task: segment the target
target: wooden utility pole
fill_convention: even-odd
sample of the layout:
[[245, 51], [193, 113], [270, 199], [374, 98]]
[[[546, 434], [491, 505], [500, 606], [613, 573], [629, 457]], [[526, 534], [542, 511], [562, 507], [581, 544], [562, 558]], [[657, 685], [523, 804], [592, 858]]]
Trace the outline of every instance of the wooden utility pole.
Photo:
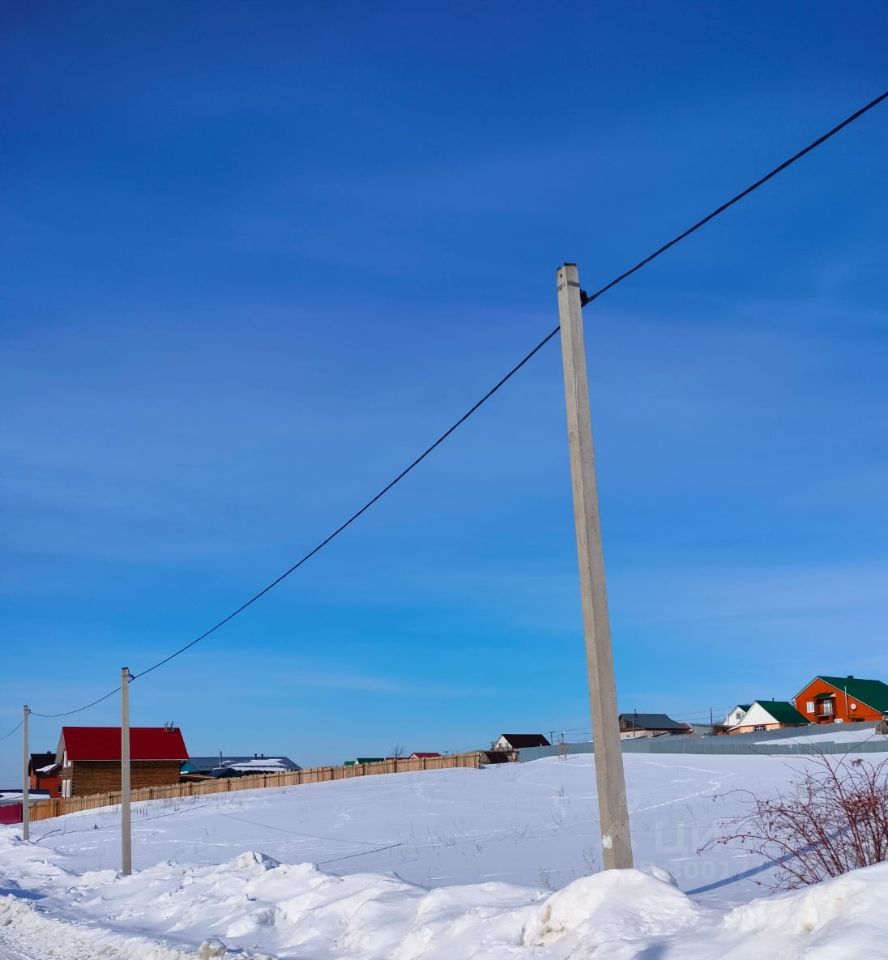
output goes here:
[[29, 720], [30, 710], [28, 705], [23, 705], [23, 768], [22, 777], [22, 836], [23, 840], [28, 841], [30, 834], [30, 807], [29, 790], [30, 786], [29, 755]]
[[129, 714], [129, 686], [130, 676], [128, 668], [124, 667], [121, 672], [121, 872], [125, 877], [132, 874], [131, 801], [131, 762]]
[[633, 863], [618, 715], [599, 513], [583, 329], [581, 292], [576, 264], [566, 263], [556, 272], [559, 309], [569, 447], [589, 689], [593, 730], [595, 764], [604, 864], [605, 869], [632, 867]]

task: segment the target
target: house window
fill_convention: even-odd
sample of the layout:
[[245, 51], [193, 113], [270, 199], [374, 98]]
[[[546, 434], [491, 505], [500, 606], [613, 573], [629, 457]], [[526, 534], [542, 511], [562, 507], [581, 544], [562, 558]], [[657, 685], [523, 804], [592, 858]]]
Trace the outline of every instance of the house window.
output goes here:
[[807, 701], [806, 706], [806, 713], [814, 713], [815, 707], [814, 701]]

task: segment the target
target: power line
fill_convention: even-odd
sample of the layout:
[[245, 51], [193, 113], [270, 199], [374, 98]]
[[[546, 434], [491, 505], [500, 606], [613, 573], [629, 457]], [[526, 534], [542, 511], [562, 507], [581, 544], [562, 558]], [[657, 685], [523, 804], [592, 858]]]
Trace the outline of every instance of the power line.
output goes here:
[[782, 172], [888, 98], [887, 90], [856, 111], [818, 138], [714, 210], [687, 229], [660, 247], [591, 295], [583, 294], [582, 303], [584, 307], [641, 269], [658, 257]]
[[19, 721], [12, 729], [2, 736], [0, 736], [0, 741], [4, 740], [11, 736], [18, 730], [23, 726], [23, 721]]
[[44, 718], [57, 718], [69, 716], [86, 710], [103, 702], [113, 696], [121, 690], [120, 685], [98, 698], [80, 707], [67, 711], [51, 714], [40, 713], [32, 710], [30, 712], [32, 716]]
[[237, 616], [289, 576], [337, 537], [410, 473], [483, 405], [556, 335], [559, 328], [557, 327], [540, 341], [483, 396], [392, 480], [331, 533], [274, 580], [236, 609], [195, 639], [144, 670], [134, 675], [132, 679], [138, 679], [163, 665], [191, 648]]
[[[145, 669], [133, 675], [131, 679], [138, 679], [163, 666], [187, 651], [228, 623], [277, 586], [343, 532], [409, 474], [439, 446], [490, 399], [550, 341], [561, 329], [557, 326], [547, 334], [489, 390], [403, 470], [331, 533], [271, 582], [230, 613], [197, 637]], [[618, 285], [658, 257], [782, 172], [888, 98], [887, 90], [875, 98], [726, 202], [625, 271], [591, 294], [582, 294], [583, 306], [587, 305]], [[118, 687], [90, 703], [72, 710], [54, 714], [33, 714], [45, 718], [57, 718], [81, 712], [104, 701], [119, 691]]]

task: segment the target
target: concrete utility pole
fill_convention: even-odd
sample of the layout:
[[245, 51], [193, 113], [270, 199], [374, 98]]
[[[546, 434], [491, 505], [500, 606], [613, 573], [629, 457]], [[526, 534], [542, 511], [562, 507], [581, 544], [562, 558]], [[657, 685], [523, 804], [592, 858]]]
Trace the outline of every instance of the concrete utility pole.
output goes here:
[[128, 668], [124, 667], [121, 672], [121, 871], [124, 876], [131, 875], [132, 869], [131, 806], [131, 768], [129, 712], [129, 686], [130, 676]]
[[29, 790], [30, 784], [29, 761], [29, 720], [30, 710], [28, 705], [23, 705], [23, 766], [22, 809], [22, 839], [28, 842], [30, 834], [30, 809]]
[[583, 327], [581, 294], [577, 266], [567, 262], [556, 273], [560, 323], [569, 447], [589, 688], [593, 731], [596, 776], [605, 869], [632, 867], [633, 861], [618, 716], [598, 503]]

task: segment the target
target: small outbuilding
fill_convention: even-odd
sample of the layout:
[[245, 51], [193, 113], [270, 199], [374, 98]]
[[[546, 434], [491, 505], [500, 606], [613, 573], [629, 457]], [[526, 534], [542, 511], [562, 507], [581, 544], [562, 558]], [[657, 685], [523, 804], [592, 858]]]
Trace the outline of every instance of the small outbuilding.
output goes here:
[[[121, 790], [121, 727], [63, 727], [55, 760], [61, 766], [61, 792], [63, 797], [79, 796]], [[179, 783], [180, 766], [189, 758], [181, 731], [175, 727], [132, 727], [130, 731], [131, 783], [133, 789]]]

